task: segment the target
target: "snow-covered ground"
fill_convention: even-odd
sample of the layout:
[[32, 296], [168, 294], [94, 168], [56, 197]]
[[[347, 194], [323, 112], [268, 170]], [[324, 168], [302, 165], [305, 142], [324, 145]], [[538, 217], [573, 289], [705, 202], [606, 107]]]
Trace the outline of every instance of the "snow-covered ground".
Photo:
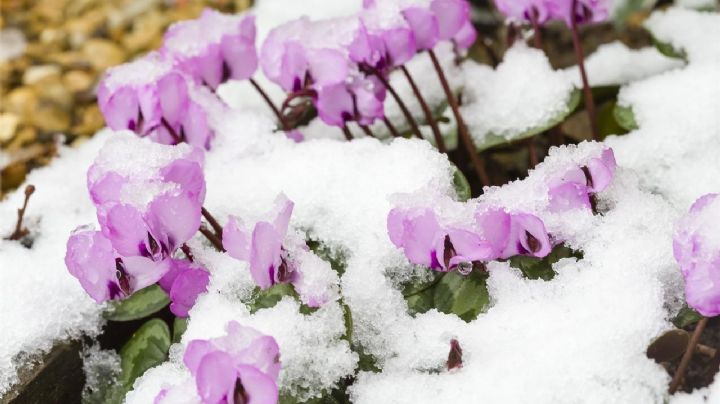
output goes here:
[[[605, 143], [614, 149], [619, 167], [613, 185], [598, 196], [601, 216], [583, 212], [558, 214], [547, 211], [547, 179], [569, 164], [585, 161], [601, 147], [593, 143], [557, 148], [525, 180], [489, 189], [481, 198], [463, 206], [454, 200], [451, 163], [423, 140], [395, 140], [387, 144], [370, 138], [348, 142], [321, 138], [297, 144], [272, 131], [272, 118], [261, 105], [246, 101], [244, 85], [227, 84], [221, 92], [234, 108], [217, 120], [217, 136], [204, 161], [207, 184], [206, 207], [224, 223], [228, 215], [261, 217], [281, 191], [295, 202], [290, 231], [322, 242], [345, 255], [346, 269], [337, 286], [353, 315], [353, 341], [375, 358], [382, 372], [360, 372], [350, 391], [354, 403], [486, 402], [493, 403], [664, 403], [669, 376], [644, 354], [650, 340], [672, 326], [669, 321], [682, 303], [682, 280], [670, 249], [673, 223], [699, 195], [720, 190], [720, 52], [718, 46], [720, 15], [675, 9], [654, 14], [647, 23], [656, 38], [686, 52], [687, 63], [668, 59], [651, 50], [630, 51], [617, 44], [605, 45], [588, 63], [591, 80], [597, 70], [596, 84], [623, 84], [618, 103], [632, 108], [640, 128], [626, 135], [608, 138]], [[434, 310], [412, 317], [397, 285], [414, 269], [385, 233], [387, 212], [398, 202], [430, 203], [454, 213], [486, 201], [537, 214], [573, 248], [584, 251], [583, 259], [563, 259], [554, 266], [557, 275], [552, 281], [528, 280], [504, 262], [489, 264], [490, 309], [470, 323]], [[0, 395], [16, 380], [17, 355], [48, 350], [55, 340], [97, 333], [102, 323], [99, 308], [67, 272], [63, 261], [67, 236], [78, 225], [95, 222], [94, 210], [86, 191], [86, 171], [110, 136], [139, 149], [146, 143], [125, 133], [102, 133], [76, 149], [64, 149], [50, 166], [33, 172], [27, 180], [38, 188], [28, 208], [28, 226], [35, 238], [31, 251], [12, 241], [0, 240], [0, 328], [4, 330], [0, 353]], [[185, 345], [192, 339], [220, 336], [227, 321], [236, 320], [277, 338], [283, 365], [279, 381], [281, 391], [305, 399], [332, 388], [345, 376], [355, 374], [358, 358], [344, 339], [343, 309], [336, 301], [307, 316], [298, 312], [298, 303], [288, 298], [271, 308], [251, 313], [242, 302], [254, 287], [246, 265], [214, 250], [198, 236], [189, 243], [198, 260], [212, 273], [209, 291], [197, 300], [181, 343], [172, 347], [170, 361], [145, 373], [127, 398], [128, 403], [151, 403], [161, 387], [178, 383], [190, 377], [181, 360]], [[498, 134], [535, 127], [559, 113], [576, 82], [571, 70], [554, 73], [538, 51], [517, 47], [497, 70], [479, 66], [465, 67], [455, 85], [465, 83], [478, 100], [465, 108], [470, 125]], [[314, 1], [315, 7], [293, 0], [263, 0], [256, 6], [260, 33], [309, 9], [317, 18], [351, 13], [359, 4]], [[23, 195], [19, 190], [0, 204], [0, 234], [11, 233]], [[445, 365], [451, 337], [462, 344], [464, 367], [451, 372], [437, 371]], [[705, 390], [673, 399], [682, 404], [718, 400], [718, 383]], [[427, 60], [415, 60], [411, 64], [421, 77], [429, 75]], [[442, 102], [434, 83], [428, 87], [432, 104]], [[497, 97], [497, 105], [482, 97]]]

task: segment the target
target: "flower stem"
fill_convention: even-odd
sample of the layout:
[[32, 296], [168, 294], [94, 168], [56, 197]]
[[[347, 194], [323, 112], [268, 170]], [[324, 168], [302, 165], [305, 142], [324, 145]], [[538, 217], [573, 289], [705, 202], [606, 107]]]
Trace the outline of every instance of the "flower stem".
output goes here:
[[464, 121], [460, 113], [458, 104], [450, 88], [443, 70], [433, 50], [431, 48], [428, 52], [447, 98], [448, 103], [451, 108], [457, 123], [459, 135], [468, 154], [478, 177], [482, 185], [486, 186], [490, 185], [490, 181], [484, 166], [484, 162], [478, 154], [472, 139], [468, 131]]
[[219, 223], [209, 212], [205, 207], [202, 207], [201, 210], [202, 215], [208, 222], [212, 228], [218, 238], [222, 239], [222, 235], [223, 231], [222, 227]]
[[532, 136], [525, 140], [528, 149], [529, 159], [530, 168], [534, 168], [539, 162], [539, 160], [536, 146], [534, 140], [534, 136]]
[[343, 124], [342, 128], [341, 128], [345, 137], [347, 141], [352, 141], [354, 138], [350, 130], [347, 126], [346, 124]]
[[24, 192], [25, 194], [24, 202], [22, 208], [17, 210], [17, 216], [18, 216], [15, 229], [13, 233], [5, 239], [10, 240], [19, 240], [28, 234], [30, 232], [25, 228], [23, 228], [23, 222], [24, 216], [29, 200], [30, 196], [34, 193], [35, 189], [34, 185], [27, 185]]
[[194, 257], [188, 245], [184, 243], [180, 248], [186, 256], [189, 262], [194, 262]]
[[709, 319], [705, 317], [697, 323], [697, 324], [689, 342], [685, 352], [669, 386], [669, 394], [672, 394], [676, 392], [683, 378], [685, 372], [695, 351], [695, 348], [699, 341], [701, 335]]
[[359, 125], [364, 134], [369, 137], [376, 138], [376, 137], [369, 127], [366, 125]]
[[224, 252], [225, 250], [222, 245], [222, 241], [211, 231], [208, 229], [203, 225], [201, 225], [199, 229], [200, 233], [204, 235], [217, 250], [221, 252]]
[[384, 77], [378, 70], [371, 66], [367, 66], [370, 72], [378, 78], [391, 95], [398, 105], [409, 124], [415, 136], [423, 140], [423, 138], [418, 127], [417, 123], [412, 115], [406, 105], [399, 96], [395, 89], [391, 86], [387, 78]]
[[[575, 54], [581, 76], [586, 110], [589, 117], [593, 140], [598, 141], [599, 139], [599, 135], [594, 102], [591, 89], [588, 80], [584, 62], [584, 54], [581, 43], [578, 30], [576, 18], [573, 15], [571, 26], [572, 39], [574, 44]], [[573, 0], [572, 5], [572, 10], [575, 10], [577, 5], [577, 0]]]
[[538, 12], [537, 8], [533, 7], [530, 13], [530, 17], [533, 28], [533, 39], [534, 47], [541, 50], [543, 49], [542, 34], [540, 25], [538, 19]]
[[273, 102], [267, 94], [257, 82], [252, 78], [248, 80], [255, 89], [262, 97], [267, 104], [271, 109], [276, 116], [280, 125], [282, 129], [286, 131], [290, 130], [282, 115], [280, 111]]
[[386, 126], [393, 137], [400, 137], [400, 135], [396, 128], [394, 126], [387, 117], [383, 117], [383, 120]]
[[441, 133], [430, 109], [420, 91], [415, 81], [412, 77], [408, 69], [403, 65], [401, 69], [411, 87], [413, 92], [417, 99], [422, 109], [426, 119], [432, 130], [439, 153], [446, 153], [446, 148]]

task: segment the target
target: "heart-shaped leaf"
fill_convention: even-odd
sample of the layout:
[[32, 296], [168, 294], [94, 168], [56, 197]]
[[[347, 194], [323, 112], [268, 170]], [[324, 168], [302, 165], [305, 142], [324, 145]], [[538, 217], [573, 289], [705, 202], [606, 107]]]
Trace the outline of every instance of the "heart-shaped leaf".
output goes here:
[[697, 322], [703, 318], [703, 316], [689, 306], [684, 305], [676, 317], [672, 320], [673, 324], [679, 328], [683, 328], [689, 325], [693, 324]]
[[170, 335], [170, 331], [166, 323], [159, 319], [151, 319], [145, 323], [135, 332], [127, 343], [122, 348], [120, 352], [121, 362], [121, 368], [120, 381], [125, 391], [129, 391], [132, 387], [135, 380], [147, 370], [160, 364], [166, 360], [171, 342]]
[[170, 301], [169, 296], [156, 284], [147, 287], [136, 292], [126, 299], [111, 303], [110, 307], [104, 316], [109, 320], [114, 321], [130, 321], [144, 318], [162, 309], [168, 305]]
[[660, 53], [668, 57], [680, 59], [687, 60], [687, 56], [684, 50], [680, 50], [676, 49], [670, 44], [666, 42], [661, 41], [654, 37], [652, 39], [653, 43]]
[[463, 275], [456, 271], [446, 273], [434, 288], [434, 292], [433, 299], [435, 308], [439, 311], [448, 314], [455, 314], [465, 321], [469, 322], [475, 319], [478, 315], [486, 310], [489, 304], [489, 296], [486, 284], [487, 273], [477, 270], [473, 270], [469, 275]]
[[576, 89], [571, 92], [567, 102], [565, 110], [554, 117], [545, 122], [520, 133], [503, 136], [491, 133], [486, 134], [483, 140], [482, 144], [476, 145], [478, 151], [482, 151], [491, 148], [495, 146], [528, 138], [543, 132], [551, 128], [564, 121], [566, 117], [573, 113], [578, 106], [582, 97], [580, 90]]
[[635, 130], [639, 128], [635, 119], [634, 111], [631, 106], [625, 106], [617, 104], [613, 110], [613, 114], [616, 122], [623, 128], [629, 131]]
[[471, 198], [471, 190], [470, 185], [467, 179], [464, 175], [460, 170], [456, 168], [453, 174], [453, 186], [456, 192], [458, 200], [461, 202], [465, 202]]
[[261, 309], [274, 307], [284, 296], [293, 296], [294, 298], [298, 298], [297, 293], [292, 285], [288, 283], [279, 283], [265, 290], [258, 288], [256, 288], [253, 294], [252, 301], [249, 305], [250, 307], [250, 312], [253, 313]]

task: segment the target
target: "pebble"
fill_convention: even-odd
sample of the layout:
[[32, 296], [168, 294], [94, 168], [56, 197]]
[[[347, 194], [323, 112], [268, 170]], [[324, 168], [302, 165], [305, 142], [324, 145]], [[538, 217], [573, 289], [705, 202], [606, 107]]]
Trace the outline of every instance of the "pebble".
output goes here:
[[0, 143], [3, 143], [13, 138], [15, 134], [20, 120], [16, 114], [10, 113], [2, 113], [0, 116]]

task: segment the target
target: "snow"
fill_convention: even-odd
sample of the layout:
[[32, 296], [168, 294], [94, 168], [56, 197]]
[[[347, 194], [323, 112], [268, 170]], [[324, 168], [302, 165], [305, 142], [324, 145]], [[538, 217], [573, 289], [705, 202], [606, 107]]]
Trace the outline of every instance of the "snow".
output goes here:
[[676, 7], [695, 9], [712, 10], [716, 8], [717, 4], [716, 0], [675, 0], [674, 3]]
[[24, 353], [31, 354], [47, 352], [56, 340], [70, 339], [98, 333], [101, 324], [99, 315], [102, 307], [97, 305], [84, 291], [76, 280], [66, 271], [64, 263], [65, 246], [69, 233], [79, 225], [96, 222], [95, 212], [87, 192], [85, 172], [107, 139], [107, 133], [100, 133], [77, 149], [61, 147], [59, 156], [49, 166], [35, 170], [28, 175], [27, 183], [35, 186], [36, 190], [29, 201], [25, 223], [33, 240], [32, 249], [26, 248], [16, 241], [3, 240], [13, 231], [16, 221], [16, 209], [22, 206], [24, 195], [24, 187], [9, 195], [0, 205], [0, 327], [3, 331], [3, 341], [0, 345], [0, 395], [4, 394], [13, 383], [17, 382], [17, 369], [20, 364], [15, 360]]
[[574, 88], [572, 81], [561, 71], [554, 71], [545, 55], [541, 51], [519, 44], [508, 50], [502, 62], [494, 71], [489, 66], [468, 62], [464, 67], [466, 103], [461, 110], [476, 144], [482, 148], [489, 144], [499, 143], [514, 139], [528, 130], [540, 127], [559, 115], [568, 112], [567, 104]]
[[106, 70], [104, 84], [111, 93], [119, 87], [126, 86], [141, 87], [143, 84], [154, 83], [162, 76], [172, 69], [172, 65], [169, 61], [165, 60], [161, 54], [156, 52], [152, 52], [132, 62], [112, 67]]
[[[683, 61], [662, 55], [655, 47], [649, 47], [638, 49], [631, 49], [619, 41], [600, 45], [594, 53], [588, 56], [585, 63], [589, 81], [591, 86], [605, 86], [626, 84], [670, 70], [678, 68], [684, 65]], [[580, 74], [576, 65], [565, 70], [566, 74], [578, 89], [582, 86]]]
[[720, 13], [703, 12], [679, 8], [671, 8], [664, 11], [655, 11], [645, 22], [645, 27], [650, 30], [656, 39], [662, 42], [671, 44], [674, 49], [684, 51], [691, 62], [711, 62], [716, 63], [720, 62], [720, 42], [716, 39], [720, 37]]
[[[409, 403], [452, 402], [552, 403], [665, 402], [669, 375], [644, 355], [649, 341], [672, 326], [668, 321], [682, 304], [682, 281], [671, 250], [673, 224], [699, 195], [720, 189], [720, 115], [720, 67], [716, 43], [700, 34], [712, 32], [715, 15], [675, 9], [654, 14], [647, 22], [658, 38], [688, 52], [688, 64], [671, 63], [649, 50], [631, 51], [616, 43], [602, 48], [588, 63], [598, 70], [607, 63], [619, 66], [602, 77], [606, 82], [623, 83], [619, 103], [633, 108], [639, 128], [627, 135], [607, 138], [619, 165], [613, 185], [598, 195], [598, 216], [584, 210], [560, 214], [548, 212], [548, 181], [571, 166], [585, 163], [603, 148], [592, 142], [557, 148], [524, 180], [488, 189], [482, 197], [464, 204], [455, 200], [452, 185], [453, 166], [427, 142], [413, 139], [337, 141], [314, 136], [312, 141], [296, 144], [274, 129], [272, 117], [252, 108], [214, 111], [216, 138], [205, 156], [207, 191], [205, 206], [223, 224], [231, 214], [249, 223], [265, 216], [280, 192], [296, 203], [288, 230], [292, 238], [311, 238], [344, 255], [345, 273], [338, 278], [320, 258], [308, 251], [299, 257], [300, 270], [332, 300], [314, 313], [301, 315], [298, 303], [287, 296], [274, 307], [251, 312], [246, 305], [254, 288], [247, 264], [215, 251], [198, 235], [188, 243], [197, 260], [212, 272], [208, 292], [199, 297], [182, 340], [171, 348], [169, 361], [144, 373], [126, 398], [126, 403], [149, 403], [164, 386], [183, 385], [192, 400], [192, 384], [181, 357], [190, 340], [221, 336], [228, 321], [235, 320], [276, 338], [281, 350], [280, 392], [304, 399], [315, 397], [356, 372], [358, 357], [346, 339], [340, 295], [353, 314], [352, 344], [375, 358], [381, 372], [360, 372], [350, 391], [354, 403]], [[101, 324], [100, 310], [65, 269], [62, 259], [68, 234], [78, 225], [95, 222], [95, 213], [87, 194], [85, 172], [99, 152], [100, 169], [153, 172], [170, 158], [189, 152], [187, 147], [166, 148], [124, 134], [101, 133], [75, 150], [63, 148], [51, 166], [31, 172], [28, 181], [38, 188], [28, 207], [28, 225], [34, 237], [32, 251], [13, 241], [0, 240], [0, 328], [7, 330], [0, 348], [0, 395], [16, 380], [17, 354], [47, 351], [55, 340], [96, 334]], [[428, 204], [460, 220], [482, 202], [537, 214], [553, 235], [584, 254], [583, 259], [565, 258], [554, 265], [557, 275], [552, 281], [528, 280], [504, 262], [488, 263], [491, 308], [470, 323], [434, 310], [411, 317], [398, 285], [423, 270], [409, 264], [386, 236], [386, 217], [390, 209], [398, 204]], [[478, 143], [491, 133], [509, 139], [562, 113], [574, 86], [566, 71], [553, 71], [544, 55], [533, 49], [516, 45], [497, 69], [469, 63], [450, 77], [468, 87], [464, 114]], [[350, 12], [348, 5], [263, 0], [255, 8], [261, 28], [308, 9], [317, 18]], [[417, 56], [409, 65], [433, 107], [441, 106], [443, 97], [425, 54]], [[23, 196], [20, 189], [0, 204], [0, 234], [10, 234]], [[451, 338], [457, 338], [463, 351], [463, 368], [451, 372], [443, 371]], [[716, 383], [707, 389], [674, 398], [673, 403], [713, 402], [720, 388]], [[242, 103], [241, 85], [223, 86], [224, 98]], [[87, 363], [88, 369], [115, 359], [95, 353]], [[400, 75], [393, 74], [400, 92], [409, 92]], [[626, 66], [638, 65], [638, 71], [628, 74]]]

